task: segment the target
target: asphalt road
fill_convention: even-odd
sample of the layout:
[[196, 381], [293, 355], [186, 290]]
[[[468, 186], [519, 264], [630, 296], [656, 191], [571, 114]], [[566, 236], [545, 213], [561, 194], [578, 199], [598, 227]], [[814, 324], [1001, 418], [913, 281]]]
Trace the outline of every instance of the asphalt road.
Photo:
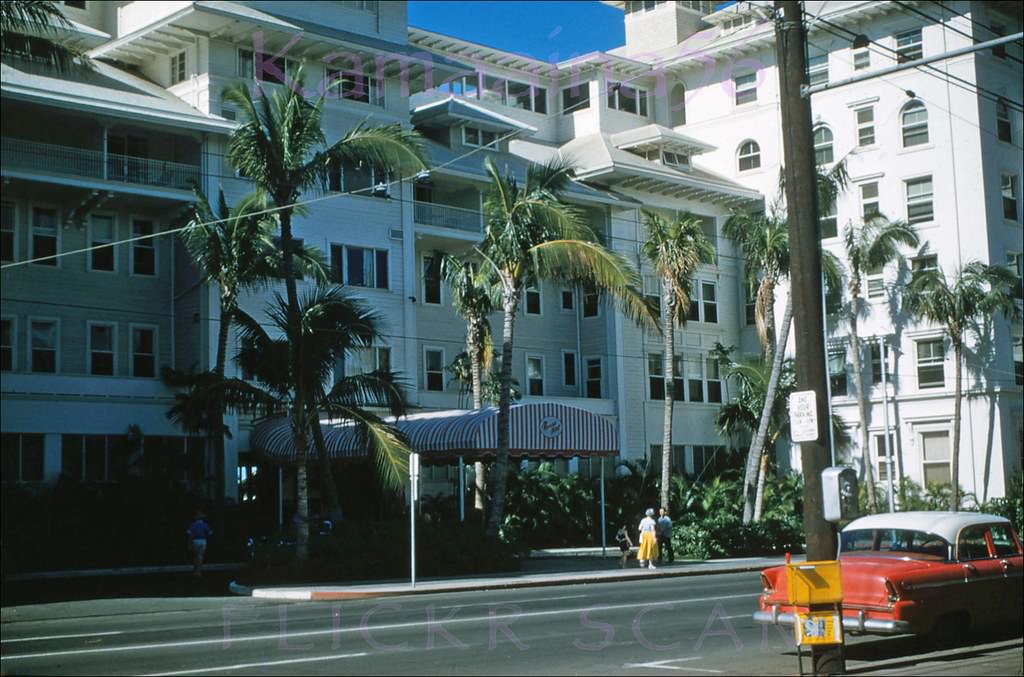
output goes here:
[[[3, 608], [0, 671], [4, 674], [169, 674], [611, 674], [796, 674], [797, 666], [790, 633], [752, 623], [750, 618], [760, 586], [756, 574], [728, 574], [671, 579], [450, 594], [419, 595], [332, 603], [281, 603], [242, 598], [197, 598], [97, 600]], [[1022, 650], [1018, 631], [1002, 636], [982, 636], [953, 652], [935, 653], [927, 642], [913, 638], [855, 638], [847, 649], [850, 672], [882, 671], [888, 674], [980, 674], [1020, 674]]]

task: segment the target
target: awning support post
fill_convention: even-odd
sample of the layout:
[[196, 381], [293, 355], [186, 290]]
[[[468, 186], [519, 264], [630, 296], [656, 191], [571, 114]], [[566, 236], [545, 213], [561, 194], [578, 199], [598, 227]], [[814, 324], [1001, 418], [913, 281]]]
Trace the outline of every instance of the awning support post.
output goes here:
[[410, 583], [411, 587], [415, 589], [416, 581], [416, 518], [418, 494], [419, 466], [419, 454], [413, 452], [410, 456], [409, 470], [410, 488], [409, 496], [410, 498], [409, 504], [410, 516], [410, 542], [411, 546], [410, 551], [411, 578]]
[[284, 521], [283, 520], [283, 492], [284, 488], [283, 473], [283, 467], [279, 465], [277, 469], [278, 479], [278, 508], [277, 515], [279, 528], [283, 528]]
[[464, 458], [460, 455], [458, 459], [459, 485], [459, 516], [460, 522], [464, 522], [465, 518], [465, 471]]
[[603, 457], [598, 456], [600, 467], [600, 504], [601, 514], [600, 516], [601, 530], [602, 556], [606, 556], [607, 542], [606, 516], [605, 495], [605, 477]]

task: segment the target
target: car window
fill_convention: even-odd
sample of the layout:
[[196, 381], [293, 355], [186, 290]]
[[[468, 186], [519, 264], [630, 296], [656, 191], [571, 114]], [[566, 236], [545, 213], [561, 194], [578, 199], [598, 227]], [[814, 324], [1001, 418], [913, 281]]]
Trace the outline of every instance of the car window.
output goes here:
[[1005, 557], [1019, 554], [1016, 542], [1014, 540], [1009, 527], [1005, 525], [995, 525], [989, 528], [997, 557]]
[[985, 559], [989, 558], [989, 554], [985, 535], [986, 527], [982, 526], [976, 526], [964, 529], [961, 533], [958, 544], [958, 559], [961, 561]]
[[921, 531], [902, 529], [857, 529], [841, 532], [841, 553], [851, 553], [893, 555], [903, 557], [916, 557], [947, 560], [950, 556], [950, 544], [937, 535]]

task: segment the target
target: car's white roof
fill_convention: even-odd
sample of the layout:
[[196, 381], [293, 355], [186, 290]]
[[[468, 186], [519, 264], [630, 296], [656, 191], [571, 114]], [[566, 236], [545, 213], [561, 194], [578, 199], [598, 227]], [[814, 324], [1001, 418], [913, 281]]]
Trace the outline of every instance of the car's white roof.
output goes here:
[[950, 543], [955, 543], [960, 530], [969, 526], [981, 524], [989, 524], [995, 522], [1009, 524], [1009, 520], [1003, 517], [981, 513], [961, 512], [918, 511], [914, 512], [886, 513], [870, 515], [856, 519], [846, 526], [843, 531], [862, 529], [900, 529], [921, 531], [935, 534], [940, 536]]

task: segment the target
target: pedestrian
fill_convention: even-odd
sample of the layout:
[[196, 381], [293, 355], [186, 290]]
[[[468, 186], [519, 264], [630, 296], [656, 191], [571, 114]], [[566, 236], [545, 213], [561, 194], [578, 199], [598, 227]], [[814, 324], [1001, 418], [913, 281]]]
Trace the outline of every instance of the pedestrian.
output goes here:
[[637, 556], [640, 568], [656, 569], [653, 561], [658, 553], [658, 547], [656, 539], [656, 522], [653, 517], [655, 512], [652, 508], [648, 508], [645, 513], [645, 517], [641, 521], [639, 525], [640, 542]]
[[193, 576], [200, 577], [205, 553], [208, 543], [208, 539], [213, 533], [212, 529], [205, 520], [205, 514], [201, 511], [197, 511], [194, 516], [194, 520], [186, 531], [188, 539], [188, 545], [193, 555]]
[[627, 526], [622, 524], [616, 534], [615, 539], [619, 546], [622, 553], [621, 562], [621, 568], [625, 568], [630, 551], [633, 545], [628, 533]]
[[672, 522], [668, 514], [667, 507], [660, 507], [660, 515], [657, 521], [657, 537], [659, 548], [658, 560], [660, 564], [665, 556], [670, 564], [674, 562], [674, 555], [672, 543]]

